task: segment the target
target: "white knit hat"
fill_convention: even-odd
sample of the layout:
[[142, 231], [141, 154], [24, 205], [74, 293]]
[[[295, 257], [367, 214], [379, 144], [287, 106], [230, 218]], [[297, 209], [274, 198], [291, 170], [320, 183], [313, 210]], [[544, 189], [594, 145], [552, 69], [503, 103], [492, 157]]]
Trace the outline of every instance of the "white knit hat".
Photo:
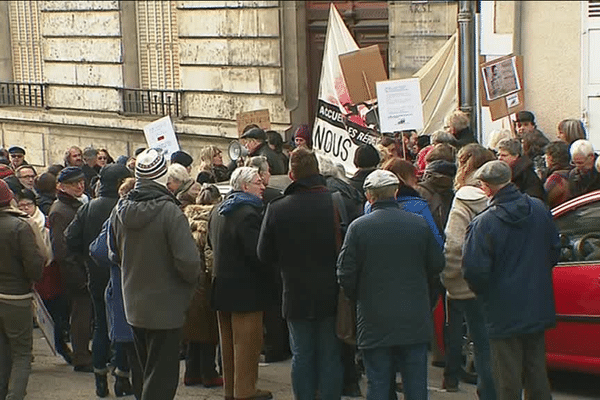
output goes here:
[[135, 175], [137, 179], [145, 179], [152, 180], [165, 186], [167, 182], [167, 164], [161, 149], [150, 148], [145, 150], [136, 157]]

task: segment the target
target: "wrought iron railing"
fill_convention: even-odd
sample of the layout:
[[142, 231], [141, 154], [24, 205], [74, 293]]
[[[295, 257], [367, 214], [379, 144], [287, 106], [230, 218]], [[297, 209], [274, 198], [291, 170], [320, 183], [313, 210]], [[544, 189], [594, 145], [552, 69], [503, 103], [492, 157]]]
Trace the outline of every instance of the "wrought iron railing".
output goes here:
[[122, 88], [123, 109], [124, 114], [135, 114], [158, 115], [165, 116], [167, 115], [179, 117], [181, 114], [181, 103], [182, 91], [174, 90], [158, 90], [136, 89], [128, 89]]
[[45, 107], [45, 84], [36, 83], [0, 82], [0, 106], [17, 106], [39, 108]]

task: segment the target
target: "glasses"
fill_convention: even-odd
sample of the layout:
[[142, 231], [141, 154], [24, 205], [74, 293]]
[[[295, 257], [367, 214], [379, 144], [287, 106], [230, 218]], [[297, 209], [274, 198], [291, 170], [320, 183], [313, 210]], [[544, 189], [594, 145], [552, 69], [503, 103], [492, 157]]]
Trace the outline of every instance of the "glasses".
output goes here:
[[13, 158], [24, 158], [24, 155], [20, 154], [10, 154], [10, 157]]
[[19, 209], [24, 208], [30, 208], [35, 206], [36, 205], [32, 202], [20, 202], [19, 201], [18, 206]]

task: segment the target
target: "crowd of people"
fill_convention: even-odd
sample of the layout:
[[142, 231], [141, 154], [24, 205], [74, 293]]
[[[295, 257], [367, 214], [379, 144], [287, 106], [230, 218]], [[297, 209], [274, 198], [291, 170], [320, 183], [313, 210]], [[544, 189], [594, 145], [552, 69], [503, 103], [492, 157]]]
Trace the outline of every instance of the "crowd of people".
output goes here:
[[[464, 319], [474, 342], [480, 399], [514, 399], [524, 388], [528, 398], [551, 399], [544, 364], [544, 331], [554, 323], [551, 269], [558, 260], [558, 236], [548, 208], [600, 187], [600, 162], [580, 120], [562, 120], [558, 126], [557, 141], [550, 141], [536, 126], [533, 112], [517, 112], [513, 130], [495, 131], [486, 147], [476, 142], [467, 114], [456, 110], [445, 118], [445, 129], [428, 135], [407, 131], [382, 139], [377, 147], [363, 143], [355, 150], [356, 173], [349, 179], [340, 165], [312, 151], [310, 127], [298, 126], [289, 146], [279, 133], [248, 125], [241, 136], [245, 150], [240, 158], [225, 164], [221, 149], [211, 145], [201, 149], [197, 176], [193, 179], [194, 158], [179, 150], [166, 159], [162, 150], [141, 148], [131, 157], [112, 158], [107, 149], [69, 147], [61, 164], [52, 165], [40, 174], [26, 160], [26, 150], [16, 145], [0, 152], [0, 247], [7, 260], [0, 269], [0, 398], [23, 398], [31, 366], [33, 288], [40, 295], [54, 322], [54, 348], [75, 371], [95, 374], [95, 395], [106, 398], [113, 375], [115, 396], [133, 395], [141, 400], [174, 398], [179, 380], [179, 360], [185, 359], [184, 385], [222, 386], [225, 399], [271, 399], [271, 392], [256, 388], [261, 351], [268, 363], [292, 358], [292, 386], [295, 399], [306, 400], [362, 396], [358, 382], [363, 371], [367, 374], [367, 399], [395, 398], [398, 389], [409, 399], [427, 399], [427, 353], [433, 340], [432, 311], [442, 297], [446, 316], [444, 357], [434, 351], [434, 364], [444, 367], [444, 389], [457, 392], [461, 378], [461, 340]], [[341, 291], [356, 307], [356, 344], [349, 344], [336, 336], [336, 314]], [[269, 185], [271, 175], [288, 174], [291, 184], [282, 191]], [[231, 192], [221, 194], [217, 182], [229, 182]]]

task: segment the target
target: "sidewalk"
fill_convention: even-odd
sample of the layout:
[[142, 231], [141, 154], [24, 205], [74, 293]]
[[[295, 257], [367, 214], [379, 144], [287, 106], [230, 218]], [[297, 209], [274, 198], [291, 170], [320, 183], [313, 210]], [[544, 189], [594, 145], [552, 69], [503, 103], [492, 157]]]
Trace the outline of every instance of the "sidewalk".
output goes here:
[[[82, 373], [74, 372], [71, 366], [67, 365], [61, 357], [53, 356], [39, 329], [35, 329], [33, 349], [34, 360], [26, 396], [26, 400], [65, 400], [96, 399], [95, 390], [94, 375], [90, 373]], [[293, 400], [290, 379], [291, 359], [283, 362], [268, 364], [261, 364], [259, 371], [259, 378], [258, 387], [272, 392], [275, 400]], [[458, 393], [447, 393], [440, 389], [442, 380], [442, 368], [429, 367], [429, 391], [430, 399], [451, 399], [455, 400], [470, 399], [476, 399], [475, 386], [462, 383]], [[176, 399], [187, 400], [223, 400], [222, 388], [214, 388], [208, 389], [201, 386], [187, 387], [183, 385], [183, 371], [184, 365], [182, 361], [180, 375], [180, 384], [178, 388]], [[113, 390], [114, 379], [109, 379], [109, 398], [115, 398]], [[363, 395], [366, 395], [366, 381], [364, 376], [361, 383]], [[133, 396], [122, 397], [122, 399], [132, 400]], [[400, 393], [398, 399], [404, 398]]]

